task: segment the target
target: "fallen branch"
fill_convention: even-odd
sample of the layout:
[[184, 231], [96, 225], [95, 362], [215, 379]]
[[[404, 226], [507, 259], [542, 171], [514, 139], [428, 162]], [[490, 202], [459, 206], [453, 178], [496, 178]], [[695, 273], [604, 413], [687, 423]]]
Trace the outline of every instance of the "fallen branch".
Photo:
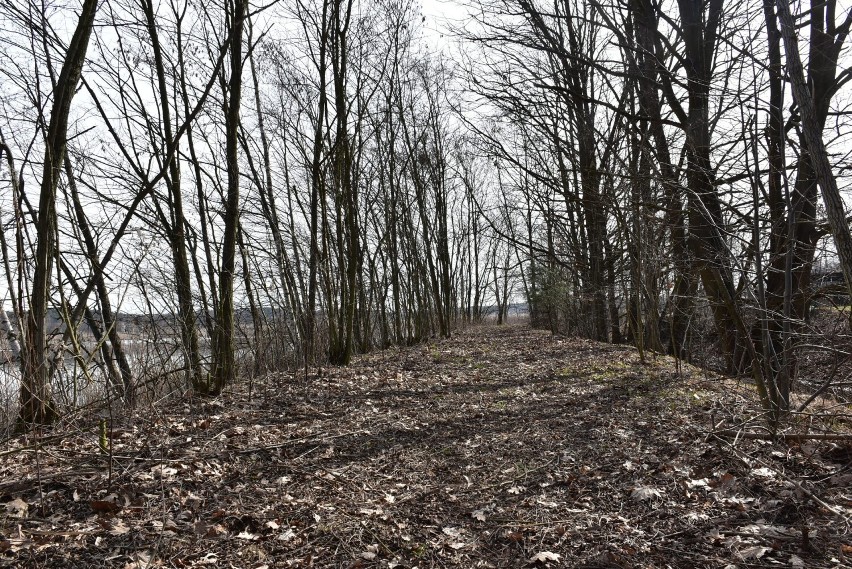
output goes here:
[[[797, 480], [793, 479], [777, 469], [772, 467], [764, 461], [751, 457], [747, 457], [751, 460], [755, 460], [769, 470], [779, 478], [793, 484], [799, 491], [824, 509], [840, 519], [846, 524], [847, 528], [852, 524], [852, 520], [843, 512], [823, 500], [818, 496], [806, 488]], [[719, 440], [728, 444], [732, 452], [744, 459], [746, 458], [743, 452], [719, 436]], [[756, 435], [759, 433], [752, 433]]]
[[370, 432], [362, 429], [319, 438], [313, 437], [307, 437], [295, 439], [291, 439], [279, 444], [258, 447], [254, 447], [232, 451], [236, 454], [249, 454], [274, 450], [291, 446], [298, 444], [311, 443], [324, 443], [335, 439], [362, 434]]
[[776, 440], [788, 442], [800, 442], [809, 440], [822, 441], [831, 441], [852, 442], [852, 433], [848, 434], [836, 433], [794, 433], [778, 434], [741, 431], [730, 429], [708, 433], [708, 438], [715, 436], [739, 439], [760, 440]]

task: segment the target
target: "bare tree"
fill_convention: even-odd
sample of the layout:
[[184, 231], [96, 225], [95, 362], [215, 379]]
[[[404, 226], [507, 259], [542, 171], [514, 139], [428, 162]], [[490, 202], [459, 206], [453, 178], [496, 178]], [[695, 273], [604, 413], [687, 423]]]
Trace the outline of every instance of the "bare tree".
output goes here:
[[234, 357], [234, 279], [236, 264], [236, 251], [239, 222], [240, 196], [239, 137], [243, 60], [243, 48], [245, 20], [248, 14], [248, 0], [227, 1], [226, 13], [228, 22], [230, 66], [225, 108], [226, 160], [227, 168], [227, 192], [223, 216], [224, 227], [221, 265], [219, 273], [219, 296], [215, 327], [211, 334], [212, 364], [208, 380], [201, 391], [214, 395], [220, 393], [225, 385], [234, 381], [236, 372]]
[[56, 238], [56, 191], [65, 158], [68, 121], [71, 105], [82, 71], [98, 5], [98, 0], [84, 0], [76, 28], [68, 47], [53, 96], [53, 105], [46, 137], [37, 226], [38, 237], [35, 258], [35, 267], [27, 321], [24, 362], [24, 374], [21, 384], [21, 400], [20, 421], [22, 425], [51, 422], [57, 417], [49, 389], [50, 381], [46, 342], [45, 321], [50, 293]]

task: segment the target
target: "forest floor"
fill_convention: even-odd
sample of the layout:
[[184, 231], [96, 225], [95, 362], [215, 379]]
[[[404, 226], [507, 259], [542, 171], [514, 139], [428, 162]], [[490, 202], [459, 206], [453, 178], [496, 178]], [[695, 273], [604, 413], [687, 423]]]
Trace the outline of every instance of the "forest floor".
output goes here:
[[[648, 567], [852, 567], [852, 446], [844, 442], [815, 441], [781, 442], [713, 435], [714, 430], [760, 433], [763, 425], [752, 387], [657, 356], [641, 362], [635, 349], [565, 338], [517, 325], [471, 328], [448, 340], [361, 356], [348, 368], [327, 368], [314, 378], [274, 376], [232, 389], [214, 400], [179, 400], [148, 407], [112, 423], [111, 458], [99, 450], [98, 416], [58, 426], [51, 431], [7, 441], [0, 454], [0, 566], [51, 568], [328, 567], [350, 568], [525, 567], [643, 568]], [[813, 415], [788, 427], [791, 432], [850, 432], [850, 412], [835, 409], [830, 424]]]

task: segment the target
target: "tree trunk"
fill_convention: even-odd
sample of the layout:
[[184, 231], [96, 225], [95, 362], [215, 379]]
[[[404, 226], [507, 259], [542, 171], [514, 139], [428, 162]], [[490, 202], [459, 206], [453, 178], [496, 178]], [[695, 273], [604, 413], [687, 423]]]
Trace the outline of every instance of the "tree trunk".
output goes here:
[[58, 79], [46, 140], [37, 225], [38, 241], [36, 251], [30, 307], [26, 330], [24, 372], [21, 384], [21, 406], [18, 423], [25, 429], [28, 425], [50, 423], [58, 417], [50, 392], [49, 364], [47, 360], [45, 323], [47, 313], [55, 245], [56, 210], [55, 195], [65, 156], [67, 129], [71, 103], [82, 72], [97, 9], [98, 0], [85, 0]]
[[191, 272], [187, 254], [184, 211], [177, 143], [173, 135], [170, 94], [172, 92], [167, 85], [165, 65], [161, 48], [152, 0], [142, 0], [148, 33], [151, 40], [155, 66], [164, 140], [164, 150], [168, 159], [167, 166], [168, 174], [165, 178], [168, 194], [168, 202], [170, 218], [161, 217], [171, 246], [175, 273], [175, 285], [178, 302], [178, 316], [185, 361], [188, 382], [197, 391], [203, 392], [206, 388], [203, 379], [194, 305], [192, 298]]
[[[810, 11], [810, 53], [807, 78], [803, 69], [795, 33], [785, 28], [792, 19], [788, 4], [778, 4], [779, 31], [773, 11], [773, 0], [765, 0], [764, 9], [768, 32], [770, 75], [770, 122], [767, 129], [770, 165], [769, 184], [770, 208], [772, 224], [771, 255], [772, 264], [767, 283], [767, 310], [775, 316], [770, 323], [771, 351], [776, 360], [778, 395], [782, 411], [788, 408], [790, 391], [798, 369], [794, 335], [800, 323], [806, 320], [810, 296], [810, 276], [820, 234], [816, 225], [818, 184], [831, 195], [831, 188], [820, 181], [816, 164], [824, 147], [811, 150], [810, 140], [819, 139], [820, 144], [828, 113], [831, 96], [835, 92], [838, 56], [849, 30], [850, 18], [841, 26], [834, 26], [835, 1], [814, 2]], [[795, 185], [790, 193], [782, 192], [784, 119], [781, 108], [782, 97], [780, 44], [782, 37], [787, 55], [787, 67], [794, 98], [800, 109], [802, 124], [799, 138], [801, 147]], [[822, 165], [822, 176], [833, 177], [829, 166]], [[829, 223], [837, 244], [838, 236], [829, 213]], [[834, 207], [843, 212], [843, 205], [834, 200]], [[849, 232], [843, 220], [841, 233]], [[830, 197], [825, 199], [827, 210], [833, 209], [829, 204]], [[801, 98], [807, 99], [807, 112], [802, 104]]]
[[248, 0], [234, 0], [234, 12], [231, 16], [230, 61], [230, 75], [228, 87], [225, 123], [226, 139], [227, 191], [224, 207], [224, 227], [219, 289], [220, 294], [215, 328], [212, 340], [212, 368], [205, 389], [211, 395], [218, 395], [224, 387], [235, 380], [234, 325], [234, 277], [236, 262], [237, 233], [239, 226], [239, 158], [238, 154], [242, 79], [242, 49], [244, 22], [248, 7]]
[[[82, 237], [91, 270], [91, 278], [94, 282], [100, 308], [104, 328], [103, 332], [109, 339], [111, 349], [103, 351], [105, 361], [111, 368], [110, 355], [114, 355], [119, 367], [121, 376], [120, 395], [126, 403], [131, 404], [135, 401], [135, 381], [127, 358], [124, 349], [117, 325], [117, 319], [113, 312], [104, 276], [104, 270], [99, 261], [98, 248], [80, 200], [76, 182], [74, 181], [71, 161], [66, 152], [65, 163], [65, 169], [74, 212]], [[93, 327], [98, 342], [102, 341], [98, 334]]]
[[[845, 207], [836, 182], [822, 137], [822, 126], [815, 101], [806, 81], [799, 51], [794, 24], [787, 0], [777, 0], [778, 13], [787, 59], [787, 71], [795, 101], [799, 107], [802, 121], [802, 133], [806, 146], [804, 150], [808, 153], [815, 176], [821, 190], [829, 224], [834, 240], [836, 250], [847, 288], [852, 295], [852, 237], [846, 217]], [[838, 43], [842, 45], [842, 38]]]

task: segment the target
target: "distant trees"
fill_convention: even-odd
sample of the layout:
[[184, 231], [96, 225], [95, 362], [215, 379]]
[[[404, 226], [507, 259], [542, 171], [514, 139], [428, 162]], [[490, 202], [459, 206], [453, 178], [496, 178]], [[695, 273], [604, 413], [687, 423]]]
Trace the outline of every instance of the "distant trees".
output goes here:
[[[484, 140], [508, 167], [507, 177], [516, 179], [516, 191], [522, 192], [529, 210], [528, 228], [533, 230], [532, 217], [546, 226], [545, 264], [553, 269], [535, 272], [549, 282], [532, 283], [530, 287], [541, 291], [533, 303], [545, 301], [545, 306], [536, 306], [532, 311], [565, 310], [569, 329], [580, 330], [594, 339], [607, 340], [614, 329], [620, 329], [618, 310], [611, 312], [607, 295], [608, 266], [615, 264], [606, 247], [608, 237], [607, 218], [614, 189], [605, 175], [614, 154], [601, 148], [601, 139], [614, 138], [624, 126], [597, 97], [596, 89], [620, 88], [600, 79], [600, 72], [587, 58], [598, 49], [602, 27], [594, 16], [594, 8], [580, 3], [560, 2], [546, 8], [525, 0], [504, 3], [505, 10], [515, 11], [522, 17], [522, 24], [488, 20], [487, 31], [477, 40], [482, 44], [490, 76], [474, 75], [472, 88], [498, 108], [519, 135], [515, 140], [507, 140], [503, 133], [480, 132]], [[573, 291], [569, 296], [556, 300], [559, 288]], [[554, 322], [562, 319], [555, 313], [549, 317]], [[615, 97], [626, 100], [624, 95], [616, 92]]]

